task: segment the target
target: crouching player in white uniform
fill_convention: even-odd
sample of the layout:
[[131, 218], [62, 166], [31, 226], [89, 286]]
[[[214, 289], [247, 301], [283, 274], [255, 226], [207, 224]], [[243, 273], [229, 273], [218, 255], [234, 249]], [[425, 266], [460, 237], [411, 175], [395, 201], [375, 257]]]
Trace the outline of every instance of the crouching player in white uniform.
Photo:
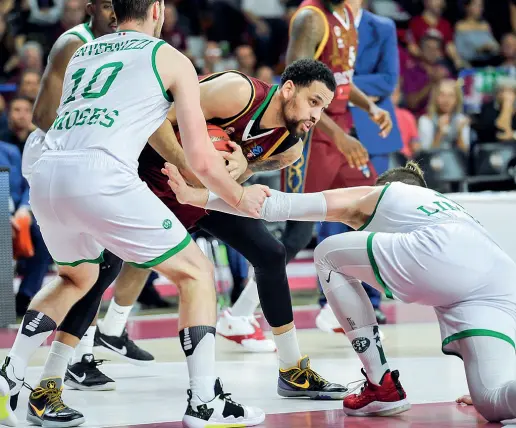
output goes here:
[[[434, 307], [440, 325], [443, 353], [459, 356], [463, 360], [472, 401], [478, 412], [489, 421], [499, 421], [516, 417], [516, 287], [512, 282], [516, 276], [516, 264], [494, 241], [484, 228], [458, 204], [439, 193], [427, 188], [421, 171], [415, 163], [409, 162], [406, 167], [389, 170], [378, 178], [376, 187], [362, 187], [333, 190], [309, 194], [286, 194], [274, 191], [263, 206], [261, 216], [268, 221], [300, 220], [313, 221], [340, 221], [354, 228], [356, 232], [337, 235], [326, 239], [316, 248], [314, 257], [319, 277], [329, 302], [365, 368], [366, 384], [359, 394], [352, 394], [344, 399], [345, 414], [359, 416], [384, 416], [400, 413], [410, 408], [396, 370], [391, 372], [378, 333], [378, 327], [372, 306], [360, 283], [364, 281], [375, 286], [389, 297], [408, 303], [416, 303]], [[227, 212], [238, 214], [215, 195], [205, 190], [189, 188], [173, 166], [167, 164], [165, 172], [170, 178], [169, 183], [181, 202]]]

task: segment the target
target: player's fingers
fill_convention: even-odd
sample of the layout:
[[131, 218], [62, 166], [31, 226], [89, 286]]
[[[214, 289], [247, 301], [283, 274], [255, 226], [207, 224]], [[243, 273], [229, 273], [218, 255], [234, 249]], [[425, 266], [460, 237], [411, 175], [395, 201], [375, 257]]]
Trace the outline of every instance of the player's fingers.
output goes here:
[[269, 187], [264, 185], [261, 185], [261, 187], [267, 197], [269, 197], [273, 194], [272, 193]]
[[236, 151], [241, 150], [241, 148], [238, 144], [233, 141], [228, 141], [227, 144], [229, 146], [234, 150], [232, 151]]
[[227, 160], [232, 157], [233, 153], [231, 152], [219, 151], [219, 153], [223, 158]]

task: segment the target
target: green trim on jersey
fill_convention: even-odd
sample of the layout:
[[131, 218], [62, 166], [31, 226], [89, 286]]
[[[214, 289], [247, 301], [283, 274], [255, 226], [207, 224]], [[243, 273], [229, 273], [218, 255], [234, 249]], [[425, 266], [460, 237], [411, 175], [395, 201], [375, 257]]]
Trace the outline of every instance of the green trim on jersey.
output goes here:
[[87, 263], [98, 264], [102, 263], [104, 260], [103, 254], [104, 252], [103, 250], [100, 256], [95, 259], [83, 259], [73, 262], [61, 262], [54, 260], [54, 261], [57, 265], [75, 267], [83, 263]]
[[446, 346], [452, 342], [469, 337], [481, 336], [488, 337], [492, 337], [503, 340], [510, 344], [514, 348], [516, 348], [515, 342], [508, 336], [502, 333], [496, 331], [485, 329], [469, 329], [454, 334], [444, 339], [442, 343], [442, 352], [446, 355], [454, 355], [462, 359], [461, 355], [454, 351], [445, 350], [445, 345]]
[[167, 43], [165, 41], [161, 41], [157, 43], [156, 44], [152, 52], [152, 67], [156, 78], [159, 84], [162, 91], [164, 97], [167, 101], [172, 102], [172, 100], [165, 88], [162, 81], [157, 69], [156, 62], [156, 55], [158, 50], [162, 45]]
[[89, 43], [88, 42], [84, 36], [77, 32], [71, 31], [66, 34], [68, 35], [74, 35], [78, 37], [82, 42], [87, 43]]
[[387, 189], [390, 185], [392, 183], [387, 183], [384, 187], [381, 193], [374, 209], [374, 210], [368, 220], [364, 223], [365, 224], [356, 230], [361, 231], [363, 230], [370, 224], [373, 219], [376, 212], [378, 208], [379, 204]]
[[169, 250], [162, 255], [154, 259], [144, 263], [140, 263], [128, 262], [128, 264], [138, 268], [142, 268], [147, 269], [155, 266], [160, 264], [181, 251], [190, 243], [192, 239], [190, 234], [186, 234], [188, 235], [175, 247]]
[[373, 240], [375, 233], [370, 233], [367, 239], [367, 252], [369, 260], [377, 281], [383, 288], [386, 296], [387, 297], [393, 300], [393, 296], [391, 291], [382, 278], [377, 264], [373, 252]]
[[84, 26], [84, 27], [86, 30], [91, 36], [94, 41], [96, 38], [93, 32], [92, 31], [90, 26], [89, 23], [85, 23]]

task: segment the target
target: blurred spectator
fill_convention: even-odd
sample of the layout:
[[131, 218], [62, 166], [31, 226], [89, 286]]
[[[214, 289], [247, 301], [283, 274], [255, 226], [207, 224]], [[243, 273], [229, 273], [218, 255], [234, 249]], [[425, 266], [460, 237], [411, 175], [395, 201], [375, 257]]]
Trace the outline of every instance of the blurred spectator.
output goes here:
[[500, 66], [509, 69], [514, 73], [514, 69], [516, 66], [516, 35], [513, 33], [509, 33], [504, 35], [501, 42], [501, 61]]
[[82, 0], [67, 0], [65, 4], [64, 10], [60, 21], [62, 32], [66, 31], [84, 22], [86, 17], [86, 13], [85, 2]]
[[20, 154], [23, 153], [23, 148], [30, 132], [34, 129], [32, 122], [32, 111], [33, 105], [31, 101], [25, 97], [17, 96], [10, 103], [8, 111], [8, 128], [0, 132], [0, 140], [15, 145], [20, 150]]
[[248, 45], [242, 45], [236, 48], [235, 54], [238, 65], [238, 71], [250, 76], [255, 76], [256, 58], [252, 47]]
[[65, 4], [65, 0], [29, 0], [30, 12], [28, 22], [32, 24], [48, 26], [49, 25], [56, 24], [59, 20], [63, 12]]
[[265, 82], [269, 84], [273, 84], [274, 82], [274, 72], [272, 68], [268, 66], [261, 66], [257, 69], [256, 74], [256, 78]]
[[392, 102], [395, 106], [395, 114], [403, 144], [401, 151], [408, 159], [412, 158], [413, 154], [421, 149], [421, 143], [418, 132], [418, 128], [416, 119], [412, 113], [408, 110], [400, 107], [401, 101], [401, 96], [400, 85], [397, 85], [391, 97]]
[[278, 63], [280, 57], [285, 51], [287, 43], [288, 33], [288, 23], [285, 18], [285, 7], [280, 0], [242, 0], [242, 10], [244, 14], [251, 26], [251, 31], [252, 35], [255, 40], [255, 51], [259, 62], [268, 65], [273, 66]]
[[476, 120], [474, 128], [477, 133], [479, 142], [511, 141], [516, 139], [516, 111], [515, 107], [516, 95], [516, 80], [508, 78], [503, 79], [501, 78], [498, 82], [497, 92], [494, 100], [483, 105], [481, 111]]
[[500, 47], [492, 33], [491, 27], [487, 21], [483, 18], [484, 4], [484, 0], [464, 0], [465, 14], [465, 18], [457, 23], [455, 29], [455, 42], [457, 51], [461, 57], [476, 67], [480, 67], [488, 65], [492, 62], [494, 57], [499, 53]]
[[25, 43], [20, 53], [20, 60], [19, 67], [20, 71], [28, 70], [29, 69], [41, 73], [43, 72], [43, 51], [41, 45], [36, 42], [30, 41]]
[[201, 68], [202, 70], [201, 74], [207, 74], [219, 72], [226, 70], [225, 64], [222, 58], [222, 51], [217, 42], [213, 41], [206, 42], [203, 64]]
[[448, 57], [452, 60], [456, 69], [463, 68], [465, 64], [458, 54], [453, 39], [453, 28], [449, 21], [441, 16], [445, 6], [445, 0], [424, 0], [424, 10], [422, 15], [415, 17], [410, 21], [409, 28], [407, 35], [407, 40], [409, 52], [415, 57], [420, 57], [422, 54], [420, 47], [421, 40], [426, 36], [431, 36], [439, 40], [441, 50], [444, 46], [444, 51]]
[[14, 38], [8, 30], [8, 27], [4, 15], [0, 14], [0, 81], [4, 80], [7, 74], [13, 67], [14, 52], [15, 52]]
[[18, 92], [20, 96], [27, 98], [34, 103], [37, 97], [39, 91], [41, 80], [41, 75], [37, 71], [27, 70], [22, 75], [20, 80]]
[[225, 41], [229, 42], [231, 49], [235, 49], [239, 45], [243, 43], [243, 35], [246, 29], [247, 22], [241, 10], [241, 6], [242, 0], [210, 0], [212, 17], [211, 21], [211, 26], [208, 32], [207, 36], [209, 40], [213, 40], [219, 42]]
[[[45, 245], [38, 226], [31, 214], [29, 203], [29, 189], [26, 180], [22, 177], [21, 170], [21, 155], [17, 148], [11, 144], [4, 142], [0, 140], [0, 166], [7, 166], [10, 170], [9, 178], [10, 184], [10, 202], [12, 219], [20, 217], [30, 217], [30, 231], [34, 249], [34, 256], [27, 258], [23, 258], [18, 261], [17, 269], [23, 276], [16, 299], [16, 311], [17, 315], [22, 316], [26, 311], [31, 299], [40, 289], [45, 275], [52, 260]], [[13, 233], [16, 233], [16, 228], [13, 227]]]
[[461, 88], [457, 81], [450, 79], [444, 80], [432, 90], [431, 98], [428, 107], [428, 112], [419, 119], [419, 133], [421, 140], [421, 150], [458, 148], [464, 152], [468, 152], [470, 144], [470, 129], [469, 118], [462, 113], [463, 109], [462, 93]]
[[186, 37], [184, 33], [176, 26], [178, 19], [177, 10], [173, 3], [166, 3], [165, 8], [164, 16], [165, 20], [163, 25], [161, 38], [178, 50], [185, 52], [187, 48], [186, 41]]
[[406, 96], [406, 105], [417, 117], [425, 112], [431, 91], [441, 80], [450, 76], [449, 70], [442, 64], [442, 58], [440, 46], [440, 39], [432, 36], [425, 36], [421, 41], [420, 48], [421, 56], [419, 60], [407, 66], [403, 80], [403, 91]]

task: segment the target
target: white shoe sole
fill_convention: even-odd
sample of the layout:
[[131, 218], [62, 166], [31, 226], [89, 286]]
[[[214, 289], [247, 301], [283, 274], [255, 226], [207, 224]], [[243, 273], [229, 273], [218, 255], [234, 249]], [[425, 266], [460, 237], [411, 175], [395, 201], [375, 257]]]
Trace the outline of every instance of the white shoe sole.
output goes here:
[[16, 427], [18, 421], [16, 416], [13, 412], [10, 406], [10, 389], [6, 379], [0, 376], [0, 425], [3, 425], [11, 427]]
[[35, 416], [28, 414], [27, 417], [27, 421], [35, 425], [40, 426], [44, 428], [69, 428], [78, 426], [82, 425], [85, 421], [84, 417], [76, 419], [72, 421], [60, 423], [50, 422], [41, 421], [40, 419]]
[[183, 418], [182, 423], [185, 428], [210, 428], [214, 427], [235, 428], [241, 428], [259, 425], [264, 422], [265, 418], [265, 414], [263, 414], [254, 418], [247, 418], [242, 421], [233, 421], [229, 420], [223, 421], [207, 421], [194, 417], [186, 415]]
[[113, 350], [103, 345], [97, 345], [102, 348], [102, 352], [104, 352], [117, 357], [133, 365], [140, 366], [149, 366], [155, 364], [156, 360], [147, 360], [149, 361], [141, 360], [137, 360], [129, 358], [128, 357]]
[[90, 386], [86, 386], [84, 385], [69, 379], [68, 379], [64, 381], [64, 383], [68, 388], [76, 390], [87, 391], [109, 391], [116, 390], [116, 383], [114, 382], [110, 382], [106, 384], [100, 385]]
[[393, 402], [382, 402], [376, 401], [369, 404], [360, 409], [351, 409], [343, 408], [345, 414], [349, 416], [360, 416], [364, 417], [375, 416], [390, 416], [399, 414], [409, 410], [411, 406], [407, 399], [404, 399], [399, 401]]

